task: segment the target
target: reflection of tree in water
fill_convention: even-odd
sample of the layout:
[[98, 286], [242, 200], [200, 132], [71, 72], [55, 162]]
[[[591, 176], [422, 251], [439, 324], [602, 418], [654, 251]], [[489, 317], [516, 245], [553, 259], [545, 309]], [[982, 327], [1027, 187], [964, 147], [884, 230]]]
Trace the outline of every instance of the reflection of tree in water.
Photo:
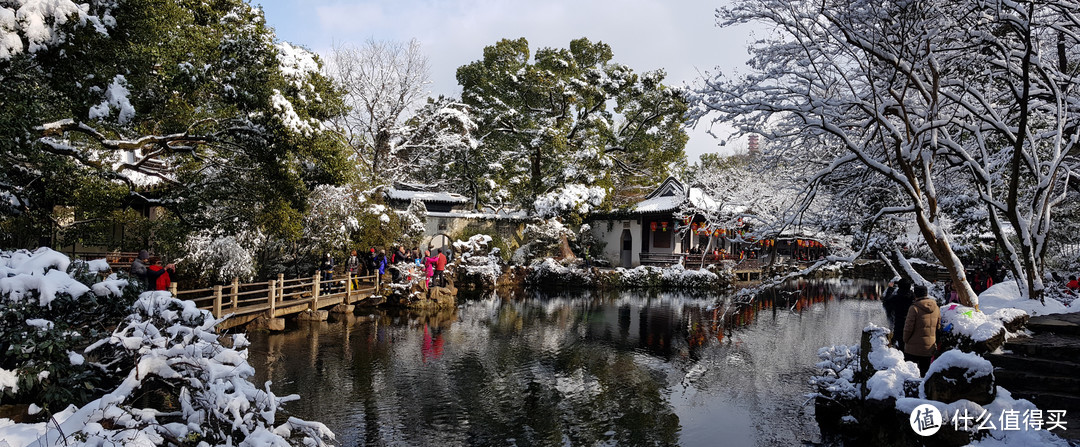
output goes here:
[[[336, 430], [343, 445], [432, 444], [533, 445], [614, 443], [620, 445], [677, 444], [688, 421], [681, 421], [670, 398], [679, 383], [697, 390], [702, 399], [729, 401], [751, 408], [751, 413], [786, 417], [799, 404], [778, 400], [781, 387], [795, 397], [807, 392], [800, 369], [812, 368], [814, 361], [800, 358], [814, 355], [820, 340], [799, 332], [831, 331], [827, 319], [810, 319], [797, 325], [780, 323], [820, 309], [814, 303], [828, 303], [830, 294], [871, 296], [871, 293], [796, 285], [792, 292], [740, 306], [730, 301], [707, 307], [715, 301], [662, 293], [564, 294], [505, 300], [496, 298], [469, 302], [459, 308], [438, 312], [378, 312], [321, 325], [308, 325], [281, 335], [253, 335], [252, 361], [263, 380], [273, 379], [275, 394], [300, 394], [302, 399], [285, 407], [295, 415], [326, 422]], [[441, 355], [434, 355], [436, 339], [444, 343]], [[775, 324], [749, 324], [762, 318], [775, 320]], [[778, 442], [802, 438], [780, 437]]]

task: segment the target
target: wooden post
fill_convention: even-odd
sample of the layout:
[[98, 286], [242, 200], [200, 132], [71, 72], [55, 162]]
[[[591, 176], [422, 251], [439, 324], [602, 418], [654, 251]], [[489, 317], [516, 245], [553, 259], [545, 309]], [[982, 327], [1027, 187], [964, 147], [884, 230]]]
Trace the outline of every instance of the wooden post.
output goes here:
[[177, 297], [178, 296], [177, 289], [177, 283], [172, 281], [169, 287], [169, 290], [173, 297]]
[[283, 273], [279, 273], [277, 282], [278, 292], [276, 296], [278, 300], [284, 300], [284, 286], [285, 282]]
[[377, 271], [374, 274], [374, 291], [375, 289], [374, 295], [380, 295], [380, 276]]
[[344, 304], [351, 304], [351, 296], [353, 289], [353, 279], [352, 272], [346, 272], [346, 290]]
[[312, 311], [317, 310], [317, 303], [319, 298], [320, 288], [320, 273], [316, 273], [313, 277], [312, 301], [310, 308]]
[[276, 289], [275, 280], [270, 280], [268, 286], [268, 299], [270, 310], [269, 318], [275, 318], [276, 303], [275, 292]]
[[232, 282], [231, 291], [231, 307], [234, 311], [238, 306], [239, 278], [234, 277]]
[[222, 285], [214, 285], [214, 293], [213, 316], [216, 318], [220, 318], [222, 313]]

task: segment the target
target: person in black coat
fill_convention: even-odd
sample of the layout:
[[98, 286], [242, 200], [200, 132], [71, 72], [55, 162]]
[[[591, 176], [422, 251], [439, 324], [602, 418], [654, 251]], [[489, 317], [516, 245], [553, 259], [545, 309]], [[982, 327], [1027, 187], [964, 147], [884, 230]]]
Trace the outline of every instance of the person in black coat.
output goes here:
[[914, 298], [911, 280], [902, 277], [897, 283], [895, 292], [885, 300], [884, 305], [886, 310], [886, 314], [892, 328], [893, 340], [893, 344], [902, 351], [904, 347], [903, 346], [902, 336], [908, 310], [912, 303]]

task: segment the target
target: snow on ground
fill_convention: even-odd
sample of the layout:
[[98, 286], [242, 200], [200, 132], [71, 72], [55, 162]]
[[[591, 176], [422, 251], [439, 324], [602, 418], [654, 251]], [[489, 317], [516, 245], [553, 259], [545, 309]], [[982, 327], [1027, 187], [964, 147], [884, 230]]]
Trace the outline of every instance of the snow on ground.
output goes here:
[[[863, 396], [854, 378], [858, 367], [858, 347], [836, 346], [820, 348], [818, 354], [821, 361], [815, 365], [823, 372], [812, 377], [810, 382], [822, 395], [849, 398], [865, 398], [881, 400], [896, 398], [896, 409], [903, 413], [910, 413], [921, 404], [934, 405], [942, 414], [946, 425], [956, 424], [964, 428], [966, 414], [974, 421], [968, 431], [984, 436], [970, 444], [976, 446], [1028, 446], [1032, 445], [1065, 446], [1070, 445], [1045, 426], [1038, 430], [1028, 429], [1005, 430], [1001, 427], [1003, 415], [1021, 416], [1041, 411], [1032, 402], [1022, 399], [1014, 399], [1006, 389], [998, 386], [996, 399], [988, 405], [979, 405], [965, 399], [948, 404], [926, 399], [921, 384], [923, 380], [914, 363], [903, 361], [903, 353], [885, 343], [884, 335], [885, 331], [872, 325], [866, 329], [877, 332], [871, 340], [872, 349], [868, 357], [876, 372], [866, 382], [867, 395]], [[1023, 298], [1015, 281], [1007, 281], [995, 285], [979, 295], [980, 311], [957, 304], [947, 304], [941, 307], [942, 324], [947, 330], [965, 335], [977, 342], [989, 339], [1004, 330], [1003, 322], [1010, 321], [1024, 314], [1033, 316], [1074, 312], [1080, 311], [1079, 306], [1068, 306], [1054, 299], [1046, 299], [1045, 303]], [[974, 378], [992, 374], [994, 366], [980, 355], [950, 349], [936, 358], [929, 368], [927, 376], [951, 367], [961, 367], [967, 370], [967, 378]], [[904, 381], [920, 381], [920, 398], [904, 397]], [[985, 413], [994, 417], [989, 422], [998, 428], [978, 430], [978, 417]], [[1040, 412], [1045, 421], [1047, 412]]]
[[1068, 306], [1054, 299], [1046, 298], [1044, 303], [1037, 300], [1025, 299], [1021, 295], [1016, 281], [1006, 281], [994, 285], [979, 295], [980, 309], [985, 313], [992, 313], [1000, 309], [1013, 308], [1021, 310], [1033, 316], [1076, 312], [1080, 311], [1080, 305]]
[[951, 332], [962, 334], [977, 342], [984, 341], [1000, 333], [1004, 328], [1003, 323], [1014, 320], [1024, 314], [1034, 316], [1075, 312], [1080, 311], [1080, 306], [1068, 306], [1052, 298], [1044, 299], [1045, 303], [1035, 300], [1026, 299], [1021, 296], [1016, 281], [1007, 281], [994, 285], [979, 295], [980, 311], [958, 304], [947, 304], [941, 307], [941, 325]]

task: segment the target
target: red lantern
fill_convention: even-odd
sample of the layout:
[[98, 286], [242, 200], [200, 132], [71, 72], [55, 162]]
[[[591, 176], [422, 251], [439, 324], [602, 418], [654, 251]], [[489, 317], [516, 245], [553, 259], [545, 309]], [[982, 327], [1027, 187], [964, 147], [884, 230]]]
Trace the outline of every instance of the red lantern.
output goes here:
[[666, 221], [661, 223], [662, 229], [662, 231], [666, 231], [667, 230], [668, 222], [667, 223]]
[[650, 227], [651, 231], [656, 231], [657, 225], [657, 224], [655, 221], [650, 223]]
[[721, 230], [719, 229], [715, 229], [713, 233], [713, 236], [716, 237], [720, 237], [721, 235]]
[[692, 216], [684, 216], [683, 221], [686, 225], [690, 224], [691, 220], [692, 220]]
[[691, 225], [692, 231], [697, 231], [699, 227], [699, 224], [696, 222], [695, 222]]

